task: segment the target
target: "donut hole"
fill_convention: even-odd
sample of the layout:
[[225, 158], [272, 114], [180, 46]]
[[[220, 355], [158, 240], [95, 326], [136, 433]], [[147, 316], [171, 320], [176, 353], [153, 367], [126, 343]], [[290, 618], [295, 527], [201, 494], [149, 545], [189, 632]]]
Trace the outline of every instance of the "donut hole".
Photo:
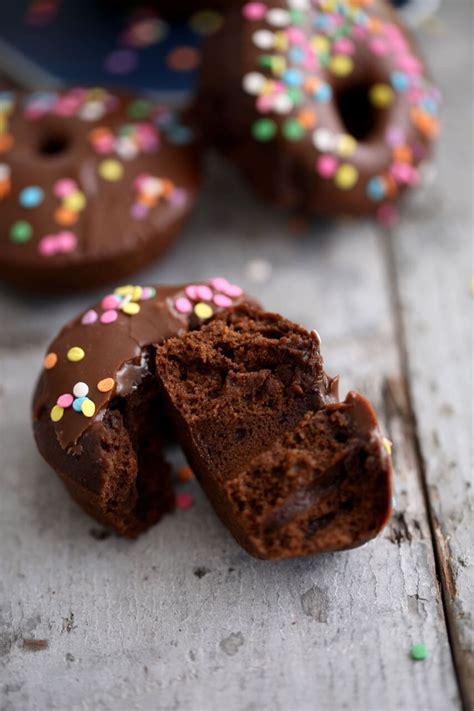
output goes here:
[[359, 141], [367, 140], [375, 131], [378, 121], [376, 110], [369, 100], [369, 92], [370, 86], [365, 84], [347, 87], [336, 95], [336, 99], [340, 117], [347, 132]]
[[48, 133], [41, 136], [38, 146], [38, 150], [39, 154], [45, 157], [55, 157], [67, 151], [71, 143], [70, 139], [67, 135], [58, 133]]

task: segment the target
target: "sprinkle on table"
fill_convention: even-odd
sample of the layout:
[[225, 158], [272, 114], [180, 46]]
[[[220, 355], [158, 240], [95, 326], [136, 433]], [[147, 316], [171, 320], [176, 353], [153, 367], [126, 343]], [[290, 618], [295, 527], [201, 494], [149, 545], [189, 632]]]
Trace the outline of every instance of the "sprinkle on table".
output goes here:
[[190, 494], [182, 493], [176, 495], [176, 505], [178, 509], [182, 509], [184, 510], [188, 509], [192, 507], [194, 503], [194, 498]]
[[190, 481], [194, 478], [194, 474], [192, 470], [189, 466], [184, 466], [179, 469], [177, 473], [177, 477], [178, 479], [181, 483], [185, 483]]
[[413, 660], [418, 661], [423, 661], [427, 659], [428, 653], [426, 645], [421, 643], [417, 643], [412, 646], [410, 650], [410, 656]]

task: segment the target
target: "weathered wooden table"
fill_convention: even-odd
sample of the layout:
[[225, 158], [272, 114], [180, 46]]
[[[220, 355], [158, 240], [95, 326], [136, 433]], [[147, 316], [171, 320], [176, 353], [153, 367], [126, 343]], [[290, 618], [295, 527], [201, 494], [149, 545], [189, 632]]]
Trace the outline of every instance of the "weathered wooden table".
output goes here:
[[[388, 234], [370, 222], [315, 223], [304, 235], [288, 229], [288, 217], [257, 203], [227, 166], [212, 160], [204, 193], [191, 223], [174, 251], [162, 263], [136, 279], [142, 283], [194, 280], [222, 273], [254, 292], [267, 306], [320, 331], [328, 372], [342, 374], [342, 392], [355, 386], [373, 399], [393, 444], [398, 509], [381, 538], [353, 552], [280, 563], [254, 561], [233, 542], [194, 483], [182, 487], [196, 496], [194, 508], [176, 513], [134, 543], [107, 536], [75, 506], [34, 449], [29, 424], [29, 397], [46, 345], [62, 322], [96, 295], [52, 301], [1, 292], [0, 370], [0, 709], [65, 709], [235, 711], [440, 710], [467, 708], [473, 703], [472, 603], [474, 599], [472, 557], [472, 483], [469, 467], [472, 386], [471, 339], [472, 138], [472, 12], [471, 0], [450, 0], [419, 35], [445, 96], [444, 132], [436, 165], [427, 168], [433, 180], [406, 203], [400, 225]], [[425, 642], [430, 656], [423, 663], [410, 660], [409, 649], [416, 642]]]

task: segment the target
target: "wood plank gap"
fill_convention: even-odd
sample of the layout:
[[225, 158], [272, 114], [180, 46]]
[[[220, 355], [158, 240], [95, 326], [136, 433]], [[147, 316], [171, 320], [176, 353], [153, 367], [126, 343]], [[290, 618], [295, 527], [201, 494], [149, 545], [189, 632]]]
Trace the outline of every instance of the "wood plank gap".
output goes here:
[[398, 276], [396, 266], [396, 257], [393, 244], [396, 234], [391, 231], [380, 231], [380, 238], [386, 269], [389, 295], [396, 332], [401, 374], [405, 387], [407, 399], [407, 413], [408, 423], [411, 430], [419, 480], [423, 497], [433, 550], [436, 574], [450, 649], [463, 711], [472, 711], [474, 707], [474, 685], [470, 675], [468, 663], [465, 658], [451, 602], [455, 594], [455, 580], [449, 560], [449, 555], [441, 527], [431, 505], [425, 465], [419, 433], [416, 413], [413, 402], [409, 364], [409, 358]]

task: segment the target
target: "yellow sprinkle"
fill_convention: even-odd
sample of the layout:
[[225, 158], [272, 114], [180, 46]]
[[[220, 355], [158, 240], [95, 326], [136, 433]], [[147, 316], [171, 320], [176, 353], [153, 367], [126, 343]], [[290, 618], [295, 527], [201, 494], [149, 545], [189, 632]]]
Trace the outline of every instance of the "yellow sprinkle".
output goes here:
[[82, 402], [81, 406], [81, 410], [83, 414], [87, 417], [92, 417], [95, 413], [95, 406], [94, 402], [87, 398]]
[[344, 77], [348, 75], [353, 71], [354, 65], [353, 60], [349, 56], [343, 55], [336, 55], [331, 58], [330, 65], [330, 69], [333, 74], [339, 77]]
[[118, 287], [114, 290], [114, 294], [121, 296], [129, 296], [133, 295], [133, 291], [135, 287], [132, 285], [126, 285]]
[[369, 99], [373, 105], [377, 108], [386, 108], [392, 104], [394, 97], [394, 93], [391, 87], [387, 84], [380, 83], [378, 84], [374, 84], [369, 91]]
[[135, 286], [133, 287], [132, 300], [135, 301], [139, 301], [141, 297], [142, 293], [143, 290], [141, 286]]
[[63, 416], [64, 412], [63, 408], [57, 405], [56, 405], [51, 409], [50, 416], [50, 417], [53, 422], [57, 422], [60, 421]]
[[470, 292], [473, 296], [474, 294], [474, 276], [472, 276], [470, 282]]
[[73, 362], [77, 362], [82, 360], [85, 356], [85, 351], [80, 347], [75, 346], [69, 349], [67, 353], [67, 359]]
[[122, 312], [128, 315], [132, 316], [138, 314], [141, 308], [139, 304], [132, 302], [128, 302], [121, 307]]
[[286, 33], [280, 31], [274, 32], [274, 45], [275, 49], [280, 50], [285, 52], [288, 47], [288, 39]]
[[86, 199], [84, 193], [80, 191], [74, 191], [65, 197], [63, 201], [63, 205], [69, 210], [73, 212], [78, 212], [82, 211], [85, 207], [86, 203]]
[[97, 383], [97, 389], [101, 392], [106, 393], [104, 392], [108, 392], [114, 388], [115, 382], [113, 378], [109, 377], [108, 377], [101, 380]]
[[316, 35], [311, 43], [315, 51], [319, 53], [327, 53], [330, 47], [330, 43], [328, 38], [322, 35]]
[[99, 174], [103, 179], [111, 182], [115, 182], [121, 179], [124, 171], [123, 166], [120, 162], [114, 159], [106, 159], [100, 163], [98, 168]]
[[202, 302], [198, 302], [194, 307], [194, 312], [197, 317], [201, 319], [206, 319], [210, 318], [213, 314], [213, 310], [210, 305]]
[[337, 140], [337, 151], [340, 156], [347, 157], [351, 156], [354, 152], [357, 146], [357, 140], [352, 136], [348, 134], [341, 134]]
[[49, 352], [45, 357], [43, 362], [44, 368], [48, 370], [52, 368], [56, 365], [58, 359], [57, 354], [53, 352]]
[[390, 440], [388, 438], [384, 437], [383, 438], [383, 445], [388, 455], [391, 456], [392, 448], [392, 444]]
[[280, 56], [276, 56], [272, 58], [271, 66], [273, 74], [277, 75], [281, 75], [285, 71], [286, 67], [286, 62], [284, 58]]
[[358, 178], [358, 172], [356, 168], [350, 164], [341, 164], [341, 165], [337, 171], [335, 177], [335, 182], [338, 187], [343, 190], [348, 190], [352, 188], [357, 182]]

